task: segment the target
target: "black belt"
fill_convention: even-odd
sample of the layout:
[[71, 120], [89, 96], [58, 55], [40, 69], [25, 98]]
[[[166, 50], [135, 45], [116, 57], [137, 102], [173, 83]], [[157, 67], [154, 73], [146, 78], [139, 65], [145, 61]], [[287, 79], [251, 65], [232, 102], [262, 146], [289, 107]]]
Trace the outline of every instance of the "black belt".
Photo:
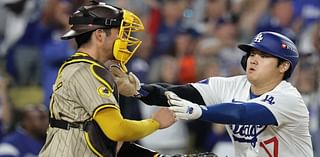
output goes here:
[[51, 127], [52, 127], [68, 130], [71, 128], [81, 128], [79, 129], [84, 130], [85, 128], [85, 124], [87, 123], [83, 122], [76, 122], [72, 123], [62, 120], [58, 120], [53, 118], [49, 118], [49, 123]]

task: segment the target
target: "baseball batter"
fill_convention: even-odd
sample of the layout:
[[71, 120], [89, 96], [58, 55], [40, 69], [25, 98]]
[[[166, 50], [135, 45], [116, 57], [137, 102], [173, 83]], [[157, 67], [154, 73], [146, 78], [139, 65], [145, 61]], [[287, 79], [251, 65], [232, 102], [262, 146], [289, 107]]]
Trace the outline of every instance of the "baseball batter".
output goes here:
[[[160, 128], [166, 128], [175, 122], [174, 116], [169, 109], [161, 109], [154, 114], [152, 118], [139, 121], [124, 119], [121, 114], [118, 102], [119, 93], [117, 85], [108, 68], [102, 64], [110, 60], [117, 60], [125, 72], [125, 65], [141, 43], [141, 41], [131, 36], [132, 32], [142, 31], [144, 28], [139, 18], [130, 11], [102, 3], [94, 2], [90, 5], [80, 7], [70, 18], [71, 30], [64, 35], [61, 39], [70, 39], [75, 38], [78, 48], [77, 52], [66, 61], [61, 67], [54, 85], [50, 105], [50, 126], [47, 132], [47, 137], [46, 142], [41, 151], [39, 156], [74, 157], [91, 157], [95, 156], [118, 157], [134, 156], [147, 157], [155, 157], [160, 155], [158, 153], [147, 149], [130, 142], [137, 140], [150, 134]], [[136, 49], [128, 50], [127, 45]]]
[[[286, 81], [292, 73], [298, 61], [299, 56], [296, 48], [293, 42], [283, 35], [273, 32], [261, 32], [255, 36], [250, 44], [245, 44], [239, 45], [240, 49], [247, 53], [242, 59], [242, 65], [246, 72], [246, 75], [230, 77], [212, 77], [199, 82], [180, 86], [173, 86], [161, 84], [153, 84], [142, 86], [141, 98], [145, 103], [154, 104], [150, 100], [161, 97], [161, 93], [165, 93], [171, 106], [170, 110], [174, 111], [177, 119], [191, 120], [195, 119], [199, 119], [216, 123], [226, 124], [226, 128], [234, 145], [235, 152], [235, 156], [240, 157], [313, 157], [311, 138], [309, 132], [309, 114], [306, 106], [296, 88]], [[162, 98], [162, 102], [158, 104], [165, 103], [166, 100]]]

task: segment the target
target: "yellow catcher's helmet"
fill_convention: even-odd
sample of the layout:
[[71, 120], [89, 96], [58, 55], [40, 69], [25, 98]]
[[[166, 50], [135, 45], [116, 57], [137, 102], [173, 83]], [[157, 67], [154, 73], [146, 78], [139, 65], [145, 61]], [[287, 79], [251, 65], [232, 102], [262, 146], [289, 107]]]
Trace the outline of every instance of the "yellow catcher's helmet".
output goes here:
[[119, 8], [105, 3], [93, 1], [93, 4], [87, 6], [83, 6], [73, 13], [73, 14], [69, 19], [69, 24], [71, 25], [71, 29], [60, 38], [66, 40], [71, 39], [78, 36], [88, 32], [93, 31], [97, 29], [102, 29], [119, 28], [119, 32], [118, 39], [114, 42], [113, 52], [114, 58], [120, 62], [124, 66], [130, 59], [142, 42], [137, 38], [133, 37], [134, 32], [139, 32], [144, 30], [144, 27], [139, 17], [133, 13], [125, 9]]

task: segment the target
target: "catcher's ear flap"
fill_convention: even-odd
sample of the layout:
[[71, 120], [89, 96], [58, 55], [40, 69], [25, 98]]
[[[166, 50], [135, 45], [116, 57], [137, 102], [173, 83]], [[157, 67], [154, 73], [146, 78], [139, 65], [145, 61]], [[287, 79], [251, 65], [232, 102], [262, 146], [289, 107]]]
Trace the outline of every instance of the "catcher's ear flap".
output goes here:
[[249, 58], [249, 53], [248, 53], [244, 55], [243, 55], [241, 59], [241, 64], [244, 70], [245, 72], [246, 70], [247, 62], [248, 56]]

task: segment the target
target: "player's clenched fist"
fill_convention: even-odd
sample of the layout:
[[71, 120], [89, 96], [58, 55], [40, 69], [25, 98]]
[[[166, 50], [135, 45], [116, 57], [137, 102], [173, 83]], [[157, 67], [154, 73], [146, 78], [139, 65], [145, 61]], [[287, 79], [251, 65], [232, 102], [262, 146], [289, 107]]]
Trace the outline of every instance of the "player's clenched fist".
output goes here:
[[176, 121], [173, 113], [166, 107], [163, 107], [161, 108], [155, 112], [154, 113], [152, 117], [152, 119], [153, 119], [159, 122], [160, 126], [159, 128], [162, 129], [166, 128], [170, 126], [176, 122], [174, 121]]
[[165, 94], [167, 96], [168, 102], [170, 105], [169, 109], [174, 112], [176, 119], [191, 120], [197, 119], [202, 115], [202, 111], [201, 107], [197, 104], [191, 102], [187, 100], [183, 99], [179, 97], [174, 93], [170, 91], [166, 91]]

